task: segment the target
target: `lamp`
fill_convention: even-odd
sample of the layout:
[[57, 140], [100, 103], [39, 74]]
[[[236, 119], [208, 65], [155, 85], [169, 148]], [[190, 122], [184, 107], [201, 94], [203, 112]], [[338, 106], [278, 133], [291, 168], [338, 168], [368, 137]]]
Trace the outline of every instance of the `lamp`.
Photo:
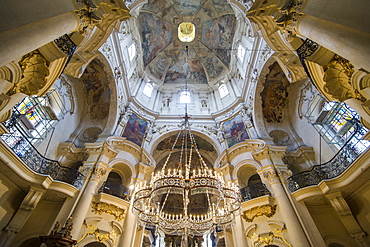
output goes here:
[[[217, 228], [224, 228], [230, 226], [234, 220], [234, 212], [240, 208], [240, 198], [238, 186], [231, 181], [225, 182], [223, 176], [207, 165], [200, 153], [191, 130], [189, 122], [189, 117], [187, 113], [187, 107], [185, 107], [185, 114], [183, 122], [170, 151], [161, 169], [153, 172], [150, 183], [141, 182], [136, 187], [135, 193], [133, 197], [133, 208], [141, 224], [153, 226], [159, 231], [168, 235], [178, 235], [182, 236], [181, 246], [188, 246], [188, 237], [202, 236], [213, 231]], [[179, 156], [174, 160], [173, 156], [175, 148], [180, 145]]]

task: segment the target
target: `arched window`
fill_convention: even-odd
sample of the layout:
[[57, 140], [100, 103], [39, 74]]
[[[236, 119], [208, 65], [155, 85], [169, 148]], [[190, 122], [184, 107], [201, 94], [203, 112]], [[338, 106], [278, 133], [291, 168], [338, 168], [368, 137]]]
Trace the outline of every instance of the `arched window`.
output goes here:
[[180, 95], [180, 103], [191, 103], [190, 92], [188, 91], [182, 91]]
[[245, 61], [244, 60], [245, 55], [246, 51], [244, 47], [240, 44], [239, 43], [238, 50], [238, 57], [241, 62]]
[[248, 180], [248, 186], [259, 183], [261, 183], [261, 180], [259, 175], [257, 174], [255, 174], [251, 176]]
[[219, 87], [219, 89], [220, 97], [223, 98], [229, 94], [229, 92], [226, 85], [225, 84], [221, 84]]
[[148, 96], [146, 97], [151, 97], [152, 91], [153, 91], [153, 87], [152, 83], [148, 82], [147, 82], [143, 90], [144, 95]]
[[131, 62], [136, 55], [136, 47], [135, 43], [133, 43], [129, 46], [128, 51], [130, 60]]

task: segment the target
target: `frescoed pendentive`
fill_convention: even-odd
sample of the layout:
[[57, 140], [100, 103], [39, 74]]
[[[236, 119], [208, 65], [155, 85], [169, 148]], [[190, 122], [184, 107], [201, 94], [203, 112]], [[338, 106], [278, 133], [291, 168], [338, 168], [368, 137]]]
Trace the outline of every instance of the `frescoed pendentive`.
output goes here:
[[228, 145], [229, 148], [234, 145], [238, 143], [242, 142], [249, 138], [249, 136], [247, 132], [243, 121], [241, 116], [237, 115], [232, 119], [228, 121], [224, 122], [224, 129], [226, 138]]
[[107, 90], [108, 86], [106, 84], [107, 80], [105, 72], [103, 70], [102, 66], [99, 61], [93, 60], [87, 67], [82, 75], [81, 79], [84, 85], [86, 95], [87, 103], [89, 109], [88, 111], [91, 118], [95, 120], [103, 119], [107, 117], [109, 112], [109, 108], [110, 94], [109, 90]]
[[221, 60], [225, 65], [229, 66], [232, 44], [232, 43], [235, 32], [236, 19], [234, 15], [225, 15], [218, 18], [213, 19], [203, 24], [202, 29], [202, 43], [215, 53]]
[[160, 18], [149, 13], [142, 12], [139, 16], [140, 25], [142, 28], [141, 32], [142, 36], [142, 44], [144, 65], [147, 66], [158, 54], [162, 50], [169, 44], [172, 42], [171, 31], [170, 33], [171, 27], [170, 23]]
[[122, 136], [128, 138], [126, 139], [130, 141], [140, 146], [141, 146], [143, 141], [145, 132], [147, 125], [147, 121], [144, 120], [138, 117], [136, 114], [132, 113], [125, 127], [125, 129], [122, 135]]
[[284, 111], [287, 107], [287, 103], [288, 91], [287, 91], [289, 84], [290, 84], [281, 68], [276, 61], [269, 68], [269, 72], [266, 77], [263, 91], [261, 92], [262, 106], [263, 115], [268, 123], [280, 123], [283, 119], [284, 115]]

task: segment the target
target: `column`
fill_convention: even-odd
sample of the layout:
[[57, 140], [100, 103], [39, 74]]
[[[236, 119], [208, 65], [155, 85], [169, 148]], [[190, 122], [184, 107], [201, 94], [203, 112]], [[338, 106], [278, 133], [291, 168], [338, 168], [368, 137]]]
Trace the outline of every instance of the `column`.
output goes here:
[[288, 233], [290, 237], [289, 240], [293, 246], [298, 246], [302, 247], [306, 246], [309, 247], [310, 245], [306, 237], [302, 228], [295, 212], [287, 196], [276, 172], [273, 167], [268, 168], [270, 169], [264, 171], [260, 173], [261, 177], [263, 176], [269, 183], [273, 193], [274, 197], [277, 202], [278, 208], [282, 215], [284, 220], [287, 227]]
[[101, 181], [106, 180], [104, 179], [108, 174], [108, 168], [106, 164], [99, 162], [95, 167], [92, 172], [91, 177], [78, 203], [78, 204], [73, 212], [73, 229], [71, 233], [73, 239], [79, 239], [79, 233], [83, 227], [83, 223], [85, 219], [87, 213], [90, 209], [90, 205], [94, 196], [99, 188], [98, 187]]
[[341, 0], [337, 0], [334, 2], [331, 0], [305, 0], [301, 9], [300, 12], [309, 15], [332, 22], [365, 32], [370, 32], [370, 26], [367, 24], [370, 23], [370, 17], [368, 13], [369, 6], [369, 2], [367, 0], [353, 1]]
[[133, 245], [130, 244], [133, 244], [135, 238], [135, 233], [137, 226], [137, 219], [136, 215], [132, 212], [132, 203], [130, 203], [130, 207], [127, 211], [127, 212], [123, 228], [123, 232], [121, 238], [120, 236], [120, 241], [118, 245], [116, 246], [125, 246], [129, 247]]
[[368, 55], [370, 52], [370, 34], [331, 22], [308, 15], [302, 15], [297, 23], [297, 33], [301, 36], [306, 37], [314, 41], [328, 49], [351, 61], [354, 65], [360, 66], [367, 70], [370, 70]]
[[77, 29], [80, 22], [75, 13], [70, 12], [32, 23], [12, 29], [5, 31], [0, 34], [0, 42], [1, 46], [0, 51], [0, 67], [42, 46], [67, 33], [69, 33]]
[[[233, 233], [232, 229], [229, 228], [224, 230], [224, 235], [225, 243], [226, 247], [234, 247], [235, 245], [233, 237]], [[235, 242], [238, 243], [239, 245], [239, 242]]]
[[12, 241], [15, 236], [15, 234], [19, 232], [27, 221], [36, 207], [42, 196], [46, 190], [42, 188], [31, 187], [28, 193], [25, 197], [20, 206], [18, 210], [8, 225], [6, 226], [5, 231], [6, 236], [2, 236], [0, 242], [0, 246], [7, 247], [13, 246]]
[[235, 218], [235, 224], [233, 227], [233, 232], [234, 242], [238, 244], [238, 246], [248, 246], [247, 240], [245, 235], [244, 232], [245, 228], [244, 230], [243, 220], [240, 215], [237, 215]]
[[[279, 147], [273, 146], [267, 146], [263, 152], [257, 153], [253, 155], [256, 160], [260, 162], [262, 166], [261, 170], [257, 171], [261, 178], [266, 180], [267, 184], [269, 184], [273, 195], [276, 200], [277, 204], [277, 208], [285, 222], [287, 229], [289, 237], [289, 241], [293, 246], [306, 247], [311, 247], [309, 240], [304, 231], [303, 227], [300, 223], [297, 215], [285, 191], [282, 183], [285, 182], [280, 180], [278, 172], [283, 174], [284, 169], [287, 170], [285, 165], [282, 160], [282, 157], [285, 155], [286, 147], [280, 146]], [[280, 170], [278, 171], [277, 169], [278, 166]]]

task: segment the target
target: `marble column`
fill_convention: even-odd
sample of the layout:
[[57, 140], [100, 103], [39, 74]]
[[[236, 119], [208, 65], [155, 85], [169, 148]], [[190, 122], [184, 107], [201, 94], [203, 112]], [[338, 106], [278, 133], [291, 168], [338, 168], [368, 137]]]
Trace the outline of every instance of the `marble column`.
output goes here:
[[77, 30], [80, 22], [76, 14], [70, 12], [42, 20], [5, 31], [0, 34], [0, 42], [1, 46], [0, 51], [0, 67], [42, 46], [67, 33]]
[[370, 66], [368, 56], [370, 53], [370, 34], [338, 24], [321, 19], [308, 15], [302, 15], [297, 22], [297, 34], [310, 39], [330, 50], [351, 61], [350, 62], [367, 70], [370, 70]]
[[83, 227], [83, 223], [87, 214], [90, 209], [91, 211], [90, 205], [94, 196], [97, 192], [100, 182], [105, 180], [104, 178], [109, 174], [109, 170], [106, 164], [102, 163], [97, 164], [92, 172], [91, 177], [78, 203], [78, 204], [73, 212], [73, 229], [71, 233], [73, 239], [79, 239], [79, 233]]
[[261, 177], [263, 176], [268, 182], [272, 190], [273, 195], [276, 200], [278, 209], [281, 213], [285, 222], [289, 236], [289, 241], [295, 246], [306, 247], [304, 246], [310, 247], [310, 244], [298, 219], [297, 216], [281, 183], [278, 175], [272, 166], [271, 168], [259, 172]]

